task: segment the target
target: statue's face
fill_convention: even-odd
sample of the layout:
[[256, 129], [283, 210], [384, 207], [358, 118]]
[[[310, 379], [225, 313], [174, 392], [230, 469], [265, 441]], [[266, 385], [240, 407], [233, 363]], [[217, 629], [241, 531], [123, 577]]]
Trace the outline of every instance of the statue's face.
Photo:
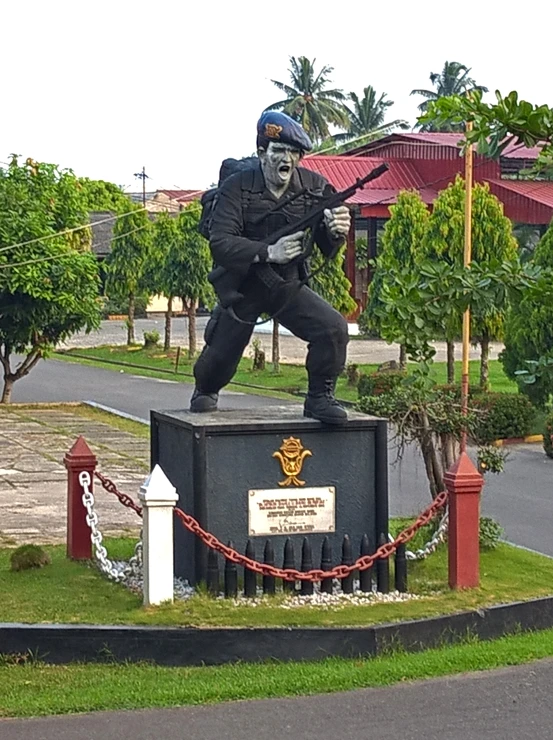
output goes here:
[[276, 142], [270, 142], [267, 149], [259, 149], [258, 153], [263, 173], [267, 186], [278, 191], [284, 190], [289, 184], [294, 170], [297, 166], [300, 160], [301, 154], [300, 150], [290, 145]]

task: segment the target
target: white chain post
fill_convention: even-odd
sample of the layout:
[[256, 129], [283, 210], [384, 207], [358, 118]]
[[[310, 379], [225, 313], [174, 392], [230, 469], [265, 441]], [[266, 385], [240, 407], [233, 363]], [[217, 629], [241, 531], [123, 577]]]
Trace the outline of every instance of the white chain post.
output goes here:
[[178, 500], [178, 494], [161, 468], [157, 464], [140, 489], [139, 498], [143, 505], [143, 605], [156, 605], [166, 601], [173, 601], [174, 593], [173, 536], [174, 515], [173, 510]]
[[91, 479], [90, 474], [86, 471], [82, 471], [79, 475], [79, 481], [84, 492], [82, 496], [82, 500], [87, 512], [86, 521], [91, 531], [91, 539], [100, 570], [110, 578], [118, 582], [125, 581], [130, 574], [139, 575], [142, 563], [142, 543], [139, 541], [136, 546], [134, 554], [127, 565], [122, 569], [118, 569], [114, 564], [107, 556], [107, 551], [102, 542], [102, 535], [97, 525], [99, 521], [97, 513], [94, 510], [94, 496], [90, 490]]

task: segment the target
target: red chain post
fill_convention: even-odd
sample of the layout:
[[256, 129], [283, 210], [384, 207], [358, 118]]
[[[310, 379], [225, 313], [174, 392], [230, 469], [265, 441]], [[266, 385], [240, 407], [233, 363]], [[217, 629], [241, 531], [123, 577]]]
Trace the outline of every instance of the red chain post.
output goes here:
[[479, 535], [480, 501], [483, 484], [483, 478], [466, 453], [462, 452], [458, 460], [444, 476], [444, 481], [449, 493], [449, 518], [448, 551], [449, 585], [452, 589], [479, 587]]
[[79, 437], [64, 458], [64, 462], [68, 473], [67, 498], [67, 558], [79, 560], [87, 560], [92, 558], [92, 546], [89, 527], [86, 521], [86, 510], [82, 502], [83, 489], [79, 481], [79, 474], [84, 471], [90, 474], [90, 484], [89, 489], [92, 493], [93, 487], [94, 473], [97, 463], [97, 459], [90, 449], [83, 436]]

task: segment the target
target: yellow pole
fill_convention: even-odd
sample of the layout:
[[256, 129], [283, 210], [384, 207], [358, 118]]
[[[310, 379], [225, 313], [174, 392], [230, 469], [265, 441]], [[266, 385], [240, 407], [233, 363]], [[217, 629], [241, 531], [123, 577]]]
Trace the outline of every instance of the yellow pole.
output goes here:
[[[473, 176], [473, 150], [471, 145], [466, 148], [465, 157], [465, 218], [464, 241], [464, 267], [468, 268], [471, 262], [472, 240], [472, 198]], [[470, 308], [467, 308], [463, 316], [462, 343], [462, 369], [461, 392], [461, 404], [462, 414], [466, 416], [468, 412], [469, 368], [470, 324]], [[467, 431], [464, 427], [461, 439], [461, 451], [465, 453], [467, 442]], [[472, 121], [467, 121], [466, 126], [466, 132], [472, 131]]]

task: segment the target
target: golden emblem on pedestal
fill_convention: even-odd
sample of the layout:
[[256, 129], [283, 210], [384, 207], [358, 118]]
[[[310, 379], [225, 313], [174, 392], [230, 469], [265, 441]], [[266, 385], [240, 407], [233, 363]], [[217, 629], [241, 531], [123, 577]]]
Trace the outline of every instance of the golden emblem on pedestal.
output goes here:
[[284, 439], [280, 449], [273, 453], [273, 457], [279, 459], [282, 467], [283, 473], [287, 478], [283, 481], [279, 482], [279, 486], [288, 486], [290, 485], [301, 486], [305, 485], [305, 481], [298, 478], [301, 472], [304, 460], [307, 457], [312, 456], [312, 451], [304, 449], [300, 440], [293, 437]]

